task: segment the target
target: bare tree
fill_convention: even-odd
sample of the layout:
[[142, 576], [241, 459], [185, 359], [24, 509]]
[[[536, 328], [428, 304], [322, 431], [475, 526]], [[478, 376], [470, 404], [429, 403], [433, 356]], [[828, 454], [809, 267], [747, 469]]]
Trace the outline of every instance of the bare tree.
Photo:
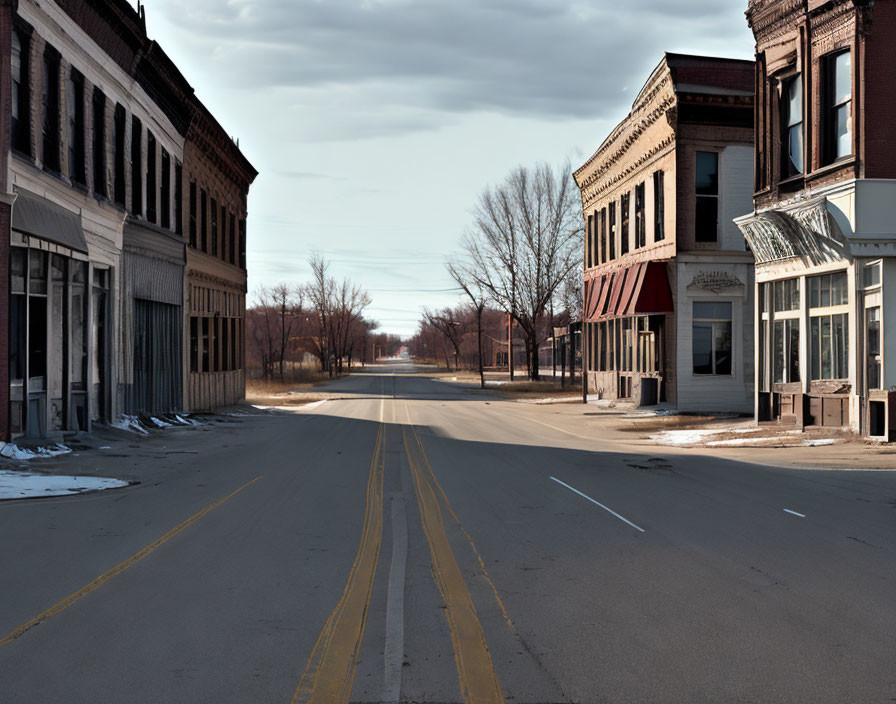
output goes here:
[[464, 326], [461, 317], [456, 310], [447, 307], [439, 311], [431, 311], [427, 308], [423, 308], [423, 319], [431, 326], [438, 330], [451, 345], [453, 350], [455, 363], [454, 368], [459, 369], [460, 344], [464, 333]]
[[474, 281], [486, 291], [491, 299], [515, 319], [525, 334], [530, 378], [539, 379], [538, 352], [540, 323], [548, 304], [569, 275], [581, 268], [583, 227], [577, 189], [571, 180], [569, 164], [555, 170], [545, 163], [530, 169], [518, 166], [500, 185], [485, 188], [480, 194], [474, 210], [474, 228], [464, 237], [463, 246]]
[[476, 318], [478, 367], [481, 388], [485, 388], [483, 356], [483, 313], [489, 299], [489, 295], [486, 288], [475, 276], [467, 262], [447, 262], [446, 267], [448, 272], [469, 299]]

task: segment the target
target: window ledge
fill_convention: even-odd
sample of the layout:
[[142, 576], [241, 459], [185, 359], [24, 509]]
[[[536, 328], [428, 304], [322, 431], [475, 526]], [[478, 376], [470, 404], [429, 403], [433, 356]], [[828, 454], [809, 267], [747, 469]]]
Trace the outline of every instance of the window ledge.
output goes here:
[[855, 155], [849, 155], [831, 163], [821, 167], [805, 175], [806, 181], [810, 181], [820, 178], [848, 167], [854, 167], [857, 162]]

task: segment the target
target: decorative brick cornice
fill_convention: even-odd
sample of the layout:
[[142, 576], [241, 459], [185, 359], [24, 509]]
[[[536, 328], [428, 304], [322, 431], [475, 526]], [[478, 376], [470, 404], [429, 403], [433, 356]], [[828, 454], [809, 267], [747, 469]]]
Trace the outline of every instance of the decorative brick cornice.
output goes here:
[[[604, 194], [642, 169], [645, 164], [649, 162], [660, 153], [672, 147], [675, 141], [675, 134], [670, 134], [663, 140], [653, 145], [636, 160], [627, 166], [624, 170], [601, 182], [597, 182], [597, 178], [589, 180], [589, 185], [581, 187], [583, 208], [587, 210], [592, 203], [601, 199]], [[607, 162], [607, 168], [601, 167], [601, 175], [618, 162], [624, 152], [620, 152], [612, 162]]]
[[[621, 158], [647, 129], [664, 116], [667, 110], [675, 105], [676, 98], [667, 68], [667, 73], [651, 88], [645, 88], [636, 100], [629, 115], [619, 123], [598, 149], [575, 173], [576, 179], [583, 190], [597, 180]], [[657, 105], [639, 120], [635, 118], [638, 113], [646, 110], [665, 88], [669, 94]], [[583, 175], [599, 162], [599, 166], [586, 176]]]

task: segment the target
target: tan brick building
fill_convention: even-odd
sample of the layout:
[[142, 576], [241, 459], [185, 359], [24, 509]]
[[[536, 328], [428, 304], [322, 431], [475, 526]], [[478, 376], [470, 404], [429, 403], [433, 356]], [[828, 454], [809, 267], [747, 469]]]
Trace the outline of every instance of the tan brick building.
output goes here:
[[188, 241], [186, 265], [185, 312], [184, 326], [187, 342], [184, 364], [185, 376], [185, 408], [194, 411], [204, 411], [239, 402], [245, 395], [245, 315], [247, 282], [246, 267], [246, 226], [248, 190], [257, 173], [233, 141], [204, 107], [199, 102], [184, 146], [184, 167], [188, 206], [186, 210]]
[[891, 0], [753, 0], [746, 15], [756, 39], [757, 130], [754, 211], [737, 220], [756, 256], [756, 418], [793, 425], [845, 427], [876, 438], [896, 439], [896, 281], [896, 143], [893, 139], [896, 98], [892, 75], [896, 28], [896, 3]]
[[628, 116], [617, 126], [591, 158], [573, 174], [581, 190], [586, 230], [585, 273], [585, 365], [590, 395], [610, 399], [629, 399], [640, 404], [667, 402], [684, 410], [717, 411], [749, 411], [752, 404], [752, 258], [732, 218], [751, 201], [753, 118], [753, 62], [666, 54], [641, 89]]

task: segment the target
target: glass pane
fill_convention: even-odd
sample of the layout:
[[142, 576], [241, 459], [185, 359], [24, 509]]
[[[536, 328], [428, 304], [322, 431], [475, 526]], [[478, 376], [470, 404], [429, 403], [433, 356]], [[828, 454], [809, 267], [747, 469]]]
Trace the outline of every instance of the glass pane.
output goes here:
[[86, 384], [87, 340], [86, 327], [87, 313], [86, 309], [87, 301], [84, 291], [84, 286], [74, 285], [71, 290], [71, 364], [70, 377], [72, 389], [78, 391], [86, 391]]
[[831, 305], [844, 305], [848, 304], [847, 276], [846, 272], [840, 272], [831, 275]]
[[852, 154], [851, 127], [851, 103], [847, 103], [835, 109], [834, 122], [835, 155], [837, 159]]
[[799, 341], [800, 337], [798, 320], [787, 320], [786, 326], [788, 337], [788, 375], [787, 380], [790, 382], [797, 382], [801, 379], [799, 364]]
[[9, 365], [10, 382], [22, 382], [25, 374], [26, 336], [26, 314], [27, 298], [23, 295], [11, 295], [10, 299], [9, 320], [9, 332], [10, 336], [9, 343]]
[[29, 255], [30, 293], [36, 293], [43, 294], [47, 292], [46, 269], [46, 253], [42, 251], [31, 249]]
[[694, 302], [693, 317], [697, 319], [724, 320], [731, 320], [731, 308], [732, 304], [729, 302]]
[[696, 200], [696, 226], [695, 233], [697, 242], [716, 242], [718, 231], [718, 198], [707, 196], [700, 197], [698, 196]]
[[851, 99], [851, 52], [847, 51], [837, 55], [834, 59], [833, 103], [838, 104]]
[[865, 267], [864, 272], [864, 287], [872, 287], [880, 284], [880, 264], [876, 263]]
[[29, 300], [29, 306], [28, 327], [29, 331], [28, 346], [28, 354], [29, 366], [28, 370], [30, 391], [44, 390], [47, 361], [47, 298], [31, 296]]
[[784, 383], [784, 371], [785, 367], [784, 360], [784, 321], [777, 321], [774, 325], [774, 337], [773, 341], [774, 363], [774, 375], [773, 379], [775, 383]]
[[10, 250], [10, 272], [11, 278], [10, 285], [11, 293], [24, 293], [26, 284], [27, 260], [27, 249], [16, 247]]
[[65, 281], [65, 259], [61, 256], [57, 254], [53, 254], [51, 257], [51, 276], [53, 281]]
[[867, 321], [867, 350], [869, 355], [876, 355], [880, 354], [880, 307], [871, 308], [866, 311]]
[[693, 323], [693, 374], [713, 374], [712, 361], [712, 351], [713, 325], [710, 323]]
[[799, 310], [800, 306], [800, 279], [789, 279], [790, 289], [790, 310]]
[[832, 351], [834, 356], [834, 360], [832, 370], [833, 378], [840, 379], [847, 379], [849, 375], [848, 372], [848, 347], [847, 314], [838, 315], [832, 316]]
[[813, 277], [809, 279], [810, 295], [810, 307], [814, 308], [819, 307], [820, 295], [820, 290], [821, 286], [820, 277]]
[[831, 316], [825, 316], [820, 319], [821, 328], [820, 335], [821, 379], [831, 379], [833, 371], [832, 361], [831, 330]]
[[788, 125], [795, 125], [802, 122], [802, 84], [801, 75], [798, 75], [790, 80], [788, 87]]
[[803, 146], [802, 123], [790, 127], [788, 131], [788, 155], [790, 162], [791, 171], [796, 174], [802, 174], [804, 170], [803, 151]]
[[810, 358], [811, 367], [810, 378], [816, 380], [821, 378], [820, 349], [820, 318], [811, 318], [811, 335]]
[[718, 195], [718, 153], [714, 152], [697, 151], [696, 154], [696, 192], [700, 195]]
[[732, 368], [732, 359], [731, 355], [732, 349], [732, 326], [730, 322], [725, 323], [717, 323], [714, 325], [715, 335], [715, 373], [721, 375], [730, 375]]
[[829, 276], [819, 277], [819, 286], [820, 290], [819, 299], [819, 307], [827, 307], [831, 305], [831, 280]]

